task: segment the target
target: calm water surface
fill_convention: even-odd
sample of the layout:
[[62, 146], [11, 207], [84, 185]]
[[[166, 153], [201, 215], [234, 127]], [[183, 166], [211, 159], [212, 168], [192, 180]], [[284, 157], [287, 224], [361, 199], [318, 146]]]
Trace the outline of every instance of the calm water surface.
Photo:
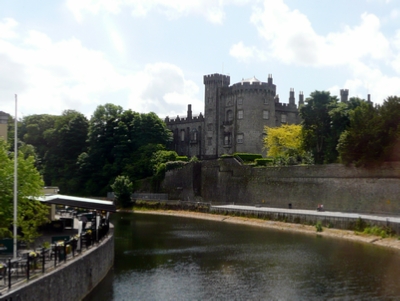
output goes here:
[[311, 235], [294, 234], [274, 230], [227, 223], [157, 215], [117, 213], [112, 217], [115, 228], [115, 267], [104, 280], [85, 300], [221, 300], [400, 300], [400, 253], [376, 246]]

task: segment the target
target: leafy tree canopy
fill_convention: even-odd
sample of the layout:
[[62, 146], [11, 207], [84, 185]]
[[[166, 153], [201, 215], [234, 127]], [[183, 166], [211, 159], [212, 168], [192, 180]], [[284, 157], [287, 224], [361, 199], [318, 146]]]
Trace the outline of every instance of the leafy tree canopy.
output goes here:
[[[20, 239], [30, 243], [39, 235], [37, 227], [47, 222], [48, 208], [38, 201], [31, 200], [30, 197], [37, 197], [42, 194], [43, 184], [42, 178], [34, 165], [34, 158], [28, 154], [27, 156], [21, 151], [19, 151], [17, 169], [18, 177], [17, 185], [18, 193], [17, 197], [18, 207], [17, 211], [18, 215], [17, 220], [18, 226], [21, 230], [23, 235]], [[4, 140], [0, 139], [0, 231], [0, 237], [11, 237], [12, 235], [13, 216], [14, 174], [14, 154], [7, 151], [9, 149]]]
[[274, 164], [277, 165], [300, 164], [300, 163], [307, 164], [312, 164], [312, 158], [310, 154], [305, 152], [302, 146], [302, 129], [301, 125], [283, 125], [279, 127], [265, 127], [266, 136], [264, 139], [264, 146], [268, 151], [267, 156], [274, 158]]
[[385, 161], [396, 160], [400, 160], [399, 149], [400, 151], [400, 98], [395, 96], [391, 96], [380, 106], [373, 106], [372, 103], [363, 103], [350, 113], [350, 125], [348, 129], [342, 133], [339, 140], [338, 149], [342, 163], [347, 164], [353, 163], [357, 166], [367, 166], [378, 165]]

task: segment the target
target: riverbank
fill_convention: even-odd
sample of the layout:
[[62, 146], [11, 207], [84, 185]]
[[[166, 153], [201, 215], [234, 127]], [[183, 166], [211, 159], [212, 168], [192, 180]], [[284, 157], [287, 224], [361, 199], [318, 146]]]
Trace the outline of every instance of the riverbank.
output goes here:
[[209, 220], [232, 223], [268, 228], [285, 231], [297, 232], [310, 235], [317, 235], [323, 237], [330, 237], [367, 243], [390, 248], [400, 251], [400, 241], [397, 237], [391, 238], [382, 238], [378, 236], [368, 235], [361, 233], [356, 233], [355, 231], [334, 229], [330, 228], [323, 228], [323, 232], [316, 232], [316, 227], [307, 225], [265, 220], [253, 218], [220, 215], [214, 214], [196, 212], [186, 211], [164, 210], [143, 210], [135, 209], [134, 213], [147, 214], [154, 214], [194, 218]]

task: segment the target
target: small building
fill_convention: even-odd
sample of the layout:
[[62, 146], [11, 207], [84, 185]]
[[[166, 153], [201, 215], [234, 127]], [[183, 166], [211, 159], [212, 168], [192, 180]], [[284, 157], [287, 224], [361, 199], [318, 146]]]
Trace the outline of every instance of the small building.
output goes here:
[[8, 124], [9, 114], [6, 113], [2, 111], [0, 111], [0, 138], [2, 137], [6, 142], [8, 138]]

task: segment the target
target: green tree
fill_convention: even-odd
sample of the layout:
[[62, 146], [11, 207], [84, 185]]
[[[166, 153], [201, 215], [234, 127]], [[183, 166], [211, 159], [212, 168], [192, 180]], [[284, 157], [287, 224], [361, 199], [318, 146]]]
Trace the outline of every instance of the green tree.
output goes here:
[[129, 178], [125, 176], [117, 176], [115, 180], [111, 187], [113, 191], [116, 198], [116, 200], [122, 207], [126, 208], [130, 206], [131, 204], [131, 195], [133, 191], [133, 185]]
[[58, 186], [64, 194], [79, 194], [82, 184], [79, 178], [79, 169], [77, 164], [78, 158], [81, 154], [87, 150], [88, 120], [84, 115], [76, 111], [70, 110], [65, 110], [61, 116], [57, 116], [54, 128], [46, 131], [45, 139], [49, 147], [43, 160], [43, 174], [46, 185], [54, 186]]
[[266, 135], [264, 139], [264, 146], [268, 151], [267, 155], [272, 157], [283, 156], [288, 156], [291, 154], [298, 154], [300, 155], [304, 152], [301, 148], [302, 143], [301, 138], [301, 125], [283, 125], [279, 127], [271, 127], [265, 126], [264, 130], [265, 130]]
[[[33, 156], [26, 155], [21, 151], [19, 151], [17, 168], [18, 178], [18, 192], [17, 196], [18, 208], [17, 224], [22, 233], [21, 240], [31, 243], [34, 239], [40, 235], [38, 231], [38, 226], [48, 222], [48, 207], [37, 201], [31, 199], [42, 195], [43, 185], [43, 181], [41, 176], [33, 164], [35, 164]], [[14, 163], [14, 154], [8, 152], [8, 147], [4, 141], [0, 139], [0, 232], [0, 237], [11, 237], [12, 235], [13, 215]]]
[[310, 97], [306, 99], [306, 104], [300, 107], [300, 114], [302, 118], [302, 124], [303, 148], [307, 151], [312, 152], [316, 164], [322, 164], [325, 162], [328, 144], [327, 142], [330, 138], [331, 131], [329, 110], [332, 103], [337, 103], [337, 98], [331, 96], [329, 92], [323, 91], [316, 91], [311, 93]]
[[38, 162], [37, 162], [39, 170], [41, 170], [41, 164], [44, 157], [49, 148], [48, 142], [45, 137], [47, 131], [51, 131], [54, 127], [56, 120], [57, 116], [45, 114], [38, 115], [31, 115], [26, 117], [21, 121], [21, 125], [18, 131], [18, 135], [19, 139], [26, 143], [34, 146], [38, 157]]
[[164, 122], [153, 113], [141, 114], [129, 110], [123, 111], [122, 107], [111, 104], [97, 107], [89, 123], [89, 132], [88, 137], [89, 147], [87, 152], [80, 155], [79, 162], [83, 179], [86, 179], [86, 193], [92, 195], [104, 195], [109, 189], [111, 184], [109, 179], [113, 179], [120, 175], [124, 175], [134, 180], [152, 176], [153, 172], [153, 166], [151, 163], [151, 159], [154, 152], [163, 149], [171, 139], [171, 135]]
[[340, 155], [341, 162], [345, 164], [349, 164], [353, 163], [357, 166], [367, 166], [378, 165], [385, 161], [394, 160], [399, 160], [398, 149], [400, 145], [400, 98], [393, 96], [386, 99], [381, 106], [373, 106], [372, 103], [363, 103], [350, 113], [350, 125], [348, 129], [342, 133], [337, 149]]
[[300, 164], [300, 163], [307, 164], [312, 163], [312, 157], [310, 153], [305, 152], [302, 146], [302, 129], [301, 125], [283, 125], [279, 127], [270, 127], [266, 126], [265, 131], [266, 135], [264, 139], [264, 148], [268, 151], [267, 156], [274, 158], [274, 164], [277, 165]]

